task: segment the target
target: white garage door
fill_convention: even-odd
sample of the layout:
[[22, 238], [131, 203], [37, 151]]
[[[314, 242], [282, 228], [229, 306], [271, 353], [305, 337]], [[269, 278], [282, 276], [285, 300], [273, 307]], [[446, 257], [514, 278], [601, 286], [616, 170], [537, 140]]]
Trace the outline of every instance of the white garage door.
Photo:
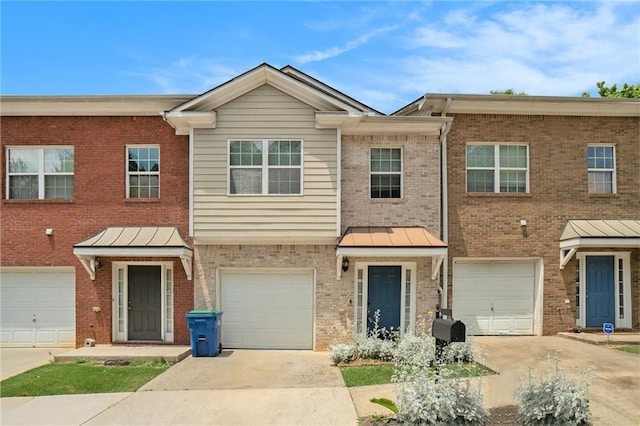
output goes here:
[[504, 334], [529, 335], [534, 333], [533, 319], [534, 315], [534, 261], [524, 261], [475, 263], [456, 260], [454, 264], [453, 275], [453, 294], [452, 306], [454, 318], [460, 320], [465, 323], [468, 334], [482, 334], [495, 335]]
[[222, 343], [225, 348], [295, 349], [313, 349], [313, 272], [281, 273], [269, 273], [269, 271], [242, 272], [224, 272], [221, 276]]
[[21, 272], [3, 270], [0, 275], [0, 299], [1, 303], [0, 344], [4, 347], [75, 347], [75, 273], [71, 270], [62, 270], [58, 268], [42, 269], [37, 271]]

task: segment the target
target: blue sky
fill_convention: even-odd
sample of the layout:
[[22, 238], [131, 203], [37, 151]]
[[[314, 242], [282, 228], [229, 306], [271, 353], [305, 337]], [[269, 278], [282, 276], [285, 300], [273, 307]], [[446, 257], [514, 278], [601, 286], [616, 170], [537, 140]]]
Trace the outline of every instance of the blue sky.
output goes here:
[[590, 1], [586, 2], [518, 1], [410, 1], [388, 2], [381, 1], [197, 2], [146, 1], [134, 2], [41, 2], [4, 0], [0, 3], [1, 23], [1, 94], [75, 95], [80, 94], [199, 94], [264, 62], [279, 68], [288, 64], [381, 111], [391, 113], [427, 92], [487, 94], [491, 89], [512, 89], [534, 95], [578, 96], [586, 90], [596, 94], [595, 83], [603, 79], [608, 83], [640, 83], [640, 2]]

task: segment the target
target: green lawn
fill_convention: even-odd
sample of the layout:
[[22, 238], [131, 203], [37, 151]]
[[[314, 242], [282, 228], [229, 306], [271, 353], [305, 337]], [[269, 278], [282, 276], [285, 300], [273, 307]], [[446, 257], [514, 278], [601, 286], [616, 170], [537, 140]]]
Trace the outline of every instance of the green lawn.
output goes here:
[[[389, 384], [393, 375], [394, 369], [394, 365], [388, 364], [382, 364], [378, 365], [346, 366], [340, 367], [343, 378], [347, 387], [351, 387], [382, 384]], [[495, 372], [481, 364], [477, 363], [472, 363], [468, 364], [460, 364], [448, 365], [444, 367], [443, 375], [449, 378], [460, 377], [471, 377], [494, 374]], [[435, 372], [435, 368], [430, 371]]]
[[640, 354], [640, 345], [625, 345], [623, 346], [617, 347], [616, 349], [627, 352], [635, 354]]
[[134, 362], [126, 366], [105, 366], [101, 363], [93, 362], [48, 364], [31, 370], [0, 382], [0, 397], [34, 396], [51, 395], [127, 392], [133, 392], [169, 368], [168, 364], [157, 362]]

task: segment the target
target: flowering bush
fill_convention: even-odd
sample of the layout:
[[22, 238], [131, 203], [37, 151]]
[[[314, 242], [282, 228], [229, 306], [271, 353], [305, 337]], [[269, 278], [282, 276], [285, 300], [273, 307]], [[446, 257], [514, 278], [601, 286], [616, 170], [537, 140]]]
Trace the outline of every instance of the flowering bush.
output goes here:
[[432, 365], [435, 355], [435, 340], [433, 337], [426, 335], [419, 335], [405, 334], [399, 342], [395, 354], [395, 363], [402, 366], [414, 366], [427, 368]]
[[519, 411], [520, 420], [526, 425], [543, 425], [551, 424], [574, 425], [587, 424], [590, 415], [589, 400], [587, 394], [588, 383], [586, 377], [589, 371], [585, 373], [580, 381], [576, 382], [569, 381], [566, 377], [556, 356], [555, 361], [555, 372], [549, 377], [542, 376], [539, 380], [534, 377], [531, 371], [527, 382], [517, 388], [516, 397], [521, 405]]
[[466, 342], [455, 342], [448, 345], [443, 349], [443, 358], [447, 364], [452, 364], [458, 362], [472, 362], [476, 359], [470, 338], [468, 338]]

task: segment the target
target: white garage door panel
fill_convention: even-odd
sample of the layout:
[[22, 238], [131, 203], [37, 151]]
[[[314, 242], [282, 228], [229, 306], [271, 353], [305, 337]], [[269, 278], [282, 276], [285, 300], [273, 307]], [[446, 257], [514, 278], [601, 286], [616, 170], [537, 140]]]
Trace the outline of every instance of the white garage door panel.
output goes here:
[[36, 346], [45, 347], [68, 346], [73, 347], [75, 343], [75, 272], [44, 271], [38, 272], [3, 272], [0, 281], [0, 298], [2, 305], [2, 309], [0, 317], [0, 344], [5, 347], [15, 347]]
[[313, 282], [312, 273], [288, 273], [223, 272], [221, 282], [222, 338], [223, 347], [231, 348], [309, 349], [313, 348]]
[[459, 261], [454, 264], [453, 295], [453, 312], [456, 318], [464, 322], [470, 334], [533, 334], [534, 284], [534, 265], [532, 261], [514, 262], [467, 263]]

